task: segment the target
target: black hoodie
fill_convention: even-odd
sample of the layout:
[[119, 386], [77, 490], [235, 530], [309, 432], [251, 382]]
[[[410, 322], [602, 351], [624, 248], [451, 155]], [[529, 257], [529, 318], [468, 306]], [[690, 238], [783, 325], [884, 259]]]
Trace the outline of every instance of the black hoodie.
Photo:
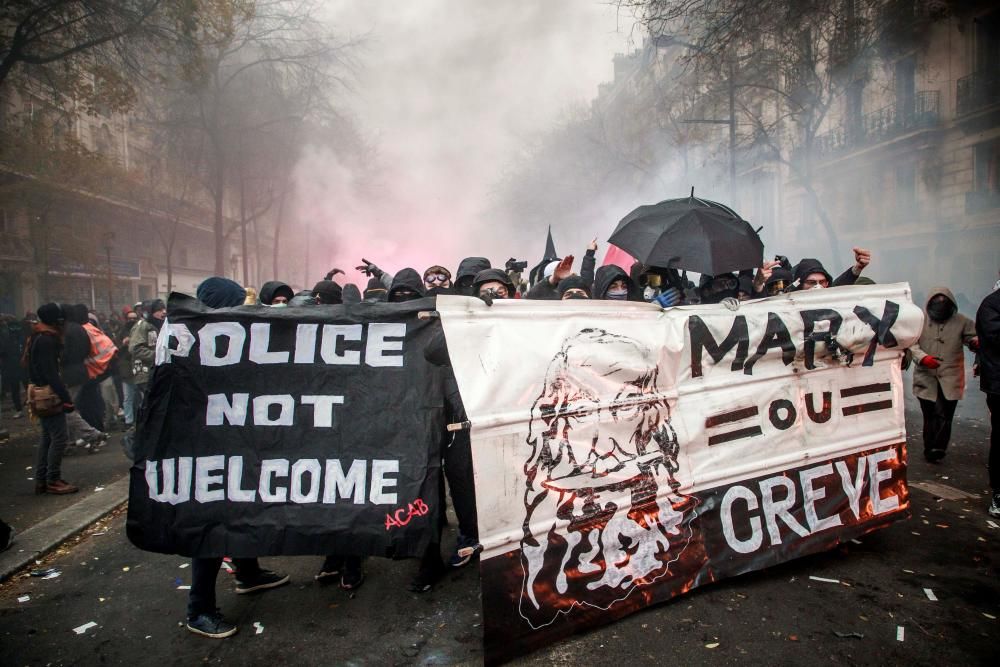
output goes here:
[[67, 386], [74, 387], [82, 385], [90, 379], [84, 363], [90, 352], [90, 338], [82, 325], [88, 321], [86, 306], [81, 304], [73, 305], [63, 304], [63, 309], [66, 319], [63, 336], [62, 363], [62, 376]]
[[398, 302], [397, 293], [400, 289], [408, 289], [416, 293], [419, 298], [425, 296], [425, 290], [421, 275], [412, 268], [404, 268], [395, 274], [390, 288], [387, 295], [387, 302]]
[[293, 290], [286, 284], [280, 281], [268, 281], [262, 285], [259, 294], [259, 298], [260, 302], [267, 305], [271, 305], [275, 296], [285, 296], [287, 301], [291, 301], [294, 296]]
[[628, 289], [627, 301], [642, 301], [641, 293], [637, 288], [635, 283], [625, 270], [618, 266], [613, 264], [608, 265], [599, 267], [596, 271], [592, 293], [592, 298], [597, 299], [608, 299], [606, 294], [609, 287], [613, 282], [620, 279], [625, 281]]
[[475, 276], [482, 271], [491, 268], [491, 263], [487, 258], [481, 257], [467, 257], [460, 262], [459, 266], [454, 278], [454, 285], [456, 293], [468, 296], [476, 296], [472, 289]]
[[793, 272], [794, 280], [798, 283], [795, 289], [799, 290], [803, 289], [802, 284], [808, 276], [813, 273], [822, 273], [827, 279], [830, 287], [849, 285], [855, 284], [857, 277], [850, 267], [835, 279], [826, 271], [821, 262], [813, 258], [804, 258], [794, 267]]

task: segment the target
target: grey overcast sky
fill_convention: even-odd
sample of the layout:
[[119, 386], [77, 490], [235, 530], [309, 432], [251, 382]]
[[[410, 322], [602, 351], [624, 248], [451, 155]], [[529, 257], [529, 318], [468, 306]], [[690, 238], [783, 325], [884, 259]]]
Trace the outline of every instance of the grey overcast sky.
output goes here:
[[345, 194], [350, 177], [331, 154], [310, 154], [303, 162], [299, 182], [300, 214], [336, 228], [336, 243], [321, 253], [345, 267], [359, 253], [394, 270], [411, 263], [418, 271], [438, 261], [452, 267], [467, 254], [487, 254], [496, 265], [512, 255], [531, 255], [542, 250], [537, 239], [507, 239], [484, 218], [492, 188], [523, 141], [551, 126], [569, 106], [587, 104], [596, 95], [599, 82], [611, 80], [614, 54], [632, 49], [632, 22], [603, 0], [330, 0], [326, 5], [327, 18], [340, 34], [363, 37], [351, 96], [343, 100], [377, 148], [385, 171], [386, 194], [377, 201], [362, 201]]

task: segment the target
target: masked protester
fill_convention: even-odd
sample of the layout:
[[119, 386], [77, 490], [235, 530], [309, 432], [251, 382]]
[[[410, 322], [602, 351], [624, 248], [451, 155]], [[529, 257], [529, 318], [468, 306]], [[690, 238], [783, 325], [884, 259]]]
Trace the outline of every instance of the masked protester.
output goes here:
[[315, 299], [317, 304], [326, 305], [334, 305], [343, 303], [343, 288], [338, 284], [331, 280], [324, 280], [316, 283], [312, 291], [312, 295]]
[[594, 299], [641, 301], [641, 297], [632, 280], [622, 268], [616, 265], [610, 264], [597, 268], [592, 293]]
[[491, 263], [487, 258], [481, 257], [467, 257], [461, 261], [455, 276], [454, 286], [457, 294], [468, 296], [479, 296], [474, 292], [473, 285], [476, 277], [480, 272], [491, 268]]
[[675, 270], [645, 265], [637, 262], [632, 267], [631, 273], [633, 280], [641, 290], [642, 300], [659, 305], [663, 308], [681, 305], [685, 300], [682, 290], [683, 282]]
[[368, 282], [363, 294], [363, 301], [371, 303], [385, 301], [387, 293], [387, 289], [383, 284], [381, 280], [375, 277], [371, 277]]
[[293, 290], [285, 283], [278, 281], [270, 281], [261, 286], [259, 298], [262, 304], [272, 306], [287, 306], [294, 296]]
[[871, 255], [870, 251], [859, 248], [854, 248], [855, 264], [846, 270], [834, 280], [818, 260], [811, 258], [802, 259], [793, 269], [793, 278], [798, 290], [834, 287], [854, 284], [865, 268], [870, 263]]
[[435, 265], [426, 269], [423, 275], [423, 282], [427, 296], [435, 296], [439, 294], [451, 294], [455, 293], [451, 281], [451, 272], [447, 269], [439, 265]]
[[952, 419], [958, 402], [963, 396], [965, 385], [965, 367], [963, 344], [974, 350], [978, 348], [975, 327], [970, 319], [958, 313], [954, 297], [948, 288], [938, 287], [931, 290], [927, 301], [924, 328], [917, 344], [909, 349], [917, 365], [913, 373], [913, 393], [919, 399], [924, 421], [923, 429], [924, 455], [928, 462], [938, 462], [944, 458], [950, 440]]
[[988, 462], [990, 484], [992, 492], [991, 502], [988, 511], [991, 516], [1000, 518], [1000, 281], [993, 292], [984, 299], [977, 312], [976, 321], [976, 330], [979, 341], [978, 358], [981, 390], [985, 393], [991, 421], [990, 449]]
[[32, 388], [29, 397], [29, 409], [34, 409], [33, 396], [42, 389], [47, 388], [62, 401], [61, 410], [51, 415], [38, 417], [42, 427], [42, 438], [36, 454], [34, 477], [36, 494], [68, 494], [78, 492], [78, 487], [66, 483], [61, 477], [61, 463], [68, 440], [66, 415], [74, 413], [75, 408], [69, 391], [60, 373], [60, 356], [65, 315], [62, 308], [53, 302], [37, 308], [39, 322], [33, 326], [32, 333], [26, 345], [25, 358]]
[[728, 298], [738, 299], [739, 278], [733, 273], [725, 273], [717, 276], [701, 275], [699, 288], [702, 304], [717, 304]]
[[[227, 621], [216, 606], [215, 588], [217, 577], [223, 557], [192, 558], [191, 587], [188, 600], [186, 628], [193, 633], [212, 638], [226, 638], [238, 632], [237, 626]], [[246, 594], [278, 587], [289, 583], [290, 579], [288, 575], [261, 568], [257, 558], [233, 558], [237, 594]], [[222, 277], [212, 277], [202, 282], [197, 289], [198, 299], [211, 308], [228, 308], [244, 305], [245, 291], [237, 283]]]
[[768, 297], [777, 295], [783, 293], [790, 288], [793, 281], [793, 275], [791, 271], [781, 267], [774, 267], [771, 271], [765, 282], [763, 287], [762, 296]]
[[560, 300], [577, 299], [590, 299], [590, 286], [581, 276], [570, 276], [560, 281], [557, 290]]
[[475, 277], [473, 284], [473, 294], [488, 303], [498, 299], [514, 299], [515, 289], [506, 272], [500, 269], [491, 268], [479, 272]]
[[405, 302], [421, 298], [425, 295], [425, 291], [421, 277], [413, 268], [404, 268], [393, 277], [392, 284], [388, 292], [387, 301], [393, 303]]
[[348, 283], [343, 286], [342, 293], [342, 300], [344, 304], [356, 304], [362, 302], [362, 295], [356, 284]]

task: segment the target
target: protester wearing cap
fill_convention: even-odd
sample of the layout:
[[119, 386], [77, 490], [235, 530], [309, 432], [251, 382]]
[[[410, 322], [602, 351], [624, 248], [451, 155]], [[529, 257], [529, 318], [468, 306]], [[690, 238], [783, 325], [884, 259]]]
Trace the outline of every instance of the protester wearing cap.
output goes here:
[[343, 303], [343, 290], [341, 286], [332, 280], [321, 280], [315, 284], [312, 291], [312, 295], [316, 300], [318, 305], [334, 305]]
[[590, 286], [581, 276], [572, 275], [561, 280], [557, 288], [560, 300], [575, 299], [591, 299]]
[[29, 409], [36, 409], [35, 396], [46, 390], [51, 391], [62, 401], [61, 409], [55, 414], [38, 416], [42, 429], [42, 436], [36, 455], [34, 471], [35, 494], [49, 493], [59, 495], [78, 492], [78, 487], [69, 484], [62, 479], [61, 463], [68, 440], [66, 413], [72, 413], [75, 408], [68, 390], [60, 374], [61, 339], [65, 317], [62, 307], [54, 303], [47, 303], [37, 309], [39, 322], [33, 326], [31, 335], [26, 346], [29, 379], [32, 386], [29, 391]]
[[246, 297], [246, 290], [236, 282], [223, 277], [214, 276], [206, 279], [199, 284], [196, 294], [199, 301], [212, 308], [232, 307], [243, 304]]
[[423, 276], [423, 281], [426, 291], [426, 296], [434, 296], [438, 294], [448, 294], [453, 293], [451, 278], [453, 274], [446, 268], [439, 265], [434, 265], [425, 270]]

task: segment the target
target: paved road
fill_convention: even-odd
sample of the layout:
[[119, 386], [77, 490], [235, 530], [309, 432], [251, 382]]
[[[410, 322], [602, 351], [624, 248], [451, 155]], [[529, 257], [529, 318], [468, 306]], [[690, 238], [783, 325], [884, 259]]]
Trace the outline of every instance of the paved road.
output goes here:
[[[921, 460], [919, 440], [911, 437], [912, 518], [838, 549], [709, 586], [606, 627], [553, 645], [514, 662], [521, 665], [730, 664], [995, 664], [1000, 652], [999, 530], [987, 525], [986, 424], [971, 402], [983, 398], [976, 392], [956, 426], [955, 441], [944, 466], [931, 466]], [[481, 662], [481, 614], [477, 573], [471, 567], [456, 573], [428, 595], [415, 595], [404, 590], [416, 563], [369, 560], [367, 582], [353, 599], [338, 589], [318, 586], [311, 580], [321, 558], [264, 559], [264, 564], [290, 572], [293, 584], [255, 597], [234, 595], [229, 575], [220, 575], [219, 603], [241, 632], [224, 642], [197, 637], [181, 628], [186, 592], [176, 587], [191, 583], [184, 559], [140, 552], [129, 545], [123, 534], [123, 516], [111, 516], [45, 562], [61, 570], [60, 577], [48, 580], [18, 576], [0, 588], [0, 665], [139, 664], [187, 665], [203, 663], [326, 665], [460, 664]], [[974, 499], [946, 500], [920, 489], [922, 482], [936, 482], [972, 495]], [[910, 433], [918, 433], [919, 415], [908, 413]], [[89, 622], [98, 624], [79, 636], [72, 630]], [[810, 575], [840, 580], [835, 584], [810, 580]], [[931, 588], [938, 601], [928, 600], [924, 588]], [[903, 642], [897, 641], [897, 627], [903, 626]], [[262, 623], [263, 633], [255, 634], [254, 623]], [[836, 635], [859, 632], [863, 638]]]

